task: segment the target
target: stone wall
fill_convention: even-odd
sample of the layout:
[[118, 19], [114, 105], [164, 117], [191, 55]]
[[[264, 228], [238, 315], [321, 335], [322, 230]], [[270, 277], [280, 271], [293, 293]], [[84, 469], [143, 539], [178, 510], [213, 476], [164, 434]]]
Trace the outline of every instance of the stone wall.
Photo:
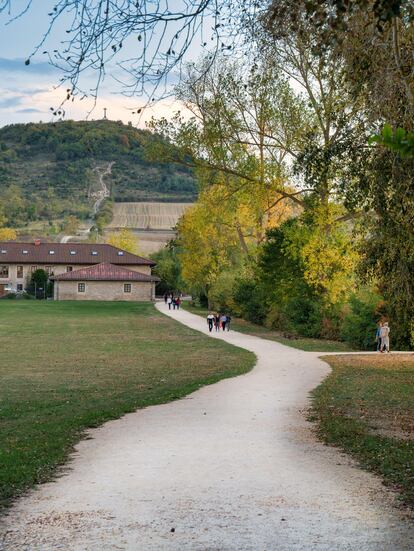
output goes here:
[[131, 284], [131, 293], [124, 293], [124, 282], [112, 281], [85, 281], [85, 292], [78, 292], [78, 281], [55, 281], [54, 292], [54, 296], [55, 300], [92, 300], [115, 301], [149, 301], [153, 299], [154, 295], [154, 283], [148, 282], [125, 282]]

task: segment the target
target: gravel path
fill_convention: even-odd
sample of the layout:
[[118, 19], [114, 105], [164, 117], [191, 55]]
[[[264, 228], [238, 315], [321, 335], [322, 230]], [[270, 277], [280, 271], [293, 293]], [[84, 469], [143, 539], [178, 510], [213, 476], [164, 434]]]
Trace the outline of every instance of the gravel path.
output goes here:
[[[305, 417], [309, 391], [321, 381], [330, 368], [313, 353], [307, 353], [272, 342], [231, 331], [213, 336], [255, 352], [258, 358], [257, 367], [248, 374], [206, 387], [179, 401], [138, 411], [90, 432], [92, 439], [82, 441], [77, 447], [68, 471], [53, 483], [43, 484], [17, 503], [1, 526], [0, 549], [17, 551], [24, 550], [36, 551], [175, 550], [207, 551], [378, 550], [414, 550], [414, 529], [412, 521], [393, 508], [393, 498], [375, 477], [357, 468], [342, 454], [317, 442]], [[172, 317], [196, 329], [206, 331], [205, 320], [184, 311], [167, 312]]]

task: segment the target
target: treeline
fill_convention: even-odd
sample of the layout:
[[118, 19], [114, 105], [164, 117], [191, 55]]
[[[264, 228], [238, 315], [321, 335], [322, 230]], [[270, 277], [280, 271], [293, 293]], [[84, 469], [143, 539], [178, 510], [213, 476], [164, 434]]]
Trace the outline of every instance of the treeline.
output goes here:
[[409, 140], [413, 133], [414, 83], [406, 77], [406, 67], [414, 68], [409, 42], [413, 15], [404, 9], [379, 25], [375, 9], [366, 8], [340, 12], [329, 18], [311, 19], [312, 2], [284, 0], [285, 9], [263, 17], [251, 36], [251, 63], [219, 58], [213, 65], [209, 59], [191, 67], [176, 93], [195, 115], [185, 120], [179, 115], [168, 121], [164, 119], [153, 123], [154, 131], [165, 136], [164, 159], [177, 159], [169, 143], [180, 144], [184, 165], [191, 159], [202, 190], [195, 205], [179, 220], [177, 240], [157, 255], [158, 271], [168, 287], [189, 290], [196, 299], [214, 309], [224, 309], [279, 330], [297, 335], [344, 339], [361, 348], [373, 349], [377, 322], [389, 320], [393, 346], [406, 350], [414, 345], [414, 236], [413, 232], [414, 192], [414, 158]]
[[[95, 185], [96, 175], [92, 169], [101, 161], [114, 161], [112, 175], [108, 180], [113, 200], [127, 201], [169, 199], [180, 201], [192, 201], [196, 195], [196, 184], [190, 169], [172, 164], [148, 160], [146, 150], [151, 148], [151, 143], [159, 138], [147, 131], [139, 130], [119, 122], [104, 120], [87, 122], [64, 121], [55, 123], [36, 123], [10, 125], [0, 129], [0, 189], [2, 206], [8, 211], [13, 208], [13, 213], [8, 216], [10, 225], [17, 226], [35, 220], [75, 215], [79, 218], [84, 218], [88, 205], [88, 190]], [[14, 208], [9, 198], [18, 199]]]

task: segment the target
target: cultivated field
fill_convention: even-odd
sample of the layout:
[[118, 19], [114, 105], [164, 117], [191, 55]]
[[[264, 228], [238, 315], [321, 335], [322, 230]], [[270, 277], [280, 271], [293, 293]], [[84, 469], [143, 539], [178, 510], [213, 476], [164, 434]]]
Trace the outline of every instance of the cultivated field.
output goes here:
[[161, 314], [149, 303], [12, 301], [1, 300], [0, 306], [1, 355], [0, 360], [0, 508], [34, 484], [50, 478], [58, 465], [62, 464], [84, 430], [139, 408], [180, 398], [203, 385], [248, 371], [255, 362], [253, 354], [222, 342], [211, 339], [176, 322]]
[[147, 202], [127, 202], [125, 203], [114, 203], [114, 216], [112, 222], [108, 227], [109, 229], [120, 228], [127, 228], [149, 230], [172, 230], [180, 217], [191, 204], [189, 203], [169, 203]]

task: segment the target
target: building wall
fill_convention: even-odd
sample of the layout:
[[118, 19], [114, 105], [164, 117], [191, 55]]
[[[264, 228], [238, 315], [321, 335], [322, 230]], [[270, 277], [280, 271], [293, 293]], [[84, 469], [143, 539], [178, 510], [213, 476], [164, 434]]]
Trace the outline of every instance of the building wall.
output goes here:
[[78, 281], [55, 281], [54, 292], [54, 296], [55, 300], [92, 300], [115, 301], [151, 301], [154, 297], [154, 284], [151, 282], [125, 282], [131, 284], [131, 293], [124, 293], [124, 282], [112, 281], [85, 281], [85, 292], [78, 292]]
[[[67, 267], [71, 264], [65, 265], [44, 265], [46, 264], [38, 265], [19, 265], [23, 267], [23, 278], [17, 278], [17, 264], [10, 264], [2, 263], [0, 257], [0, 266], [7, 265], [9, 269], [9, 276], [6, 278], [0, 278], [0, 285], [10, 285], [15, 292], [17, 289], [17, 284], [22, 284], [24, 289], [26, 288], [32, 272], [35, 269], [46, 269], [47, 266], [50, 266], [50, 271], [55, 275], [59, 275], [67, 272]], [[144, 265], [136, 265], [134, 266], [125, 266], [125, 268], [148, 275], [151, 275], [151, 267]], [[91, 264], [87, 264], [83, 265], [72, 265], [73, 270], [75, 270], [91, 266]], [[36, 267], [32, 270], [32, 266]]]

